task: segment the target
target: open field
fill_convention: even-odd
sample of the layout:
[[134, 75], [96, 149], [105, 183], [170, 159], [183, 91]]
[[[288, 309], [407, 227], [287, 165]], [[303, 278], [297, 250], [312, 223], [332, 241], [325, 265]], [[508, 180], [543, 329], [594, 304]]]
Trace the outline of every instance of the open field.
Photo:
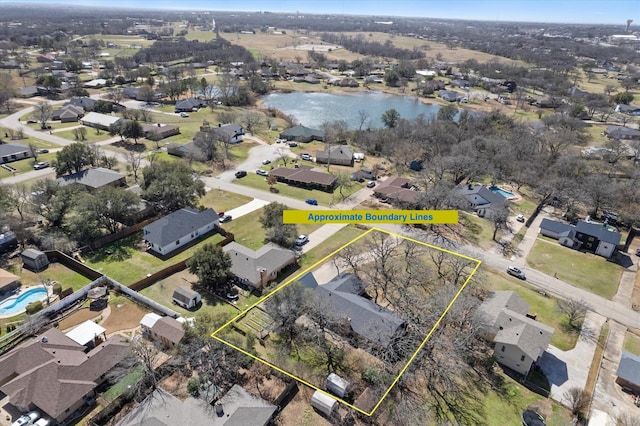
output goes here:
[[225, 191], [218, 189], [212, 189], [205, 194], [205, 196], [200, 199], [200, 204], [205, 207], [212, 208], [216, 211], [227, 211], [248, 203], [253, 199], [243, 195]]
[[[98, 131], [97, 129], [85, 126], [87, 131], [83, 143], [89, 143], [100, 142], [115, 137], [110, 135], [108, 131], [100, 130]], [[79, 141], [74, 135], [72, 130], [64, 130], [62, 131], [56, 132], [56, 136], [61, 137], [67, 139], [71, 141]]]
[[610, 299], [616, 294], [621, 273], [621, 266], [594, 254], [581, 252], [562, 246], [555, 241], [538, 238], [526, 260], [531, 267], [552, 276], [557, 274], [557, 278], [582, 288], [606, 298]]

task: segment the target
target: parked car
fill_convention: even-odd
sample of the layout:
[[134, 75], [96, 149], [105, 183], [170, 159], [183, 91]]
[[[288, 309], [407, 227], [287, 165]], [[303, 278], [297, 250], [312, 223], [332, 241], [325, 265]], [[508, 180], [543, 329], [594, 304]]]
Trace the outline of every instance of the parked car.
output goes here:
[[288, 145], [290, 147], [296, 147], [299, 145], [295, 142], [289, 142]]
[[298, 236], [298, 237], [295, 242], [296, 247], [297, 246], [301, 246], [305, 244], [309, 241], [308, 235], [303, 234], [303, 235]]
[[46, 168], [50, 166], [50, 163], [48, 162], [38, 162], [33, 166], [35, 170], [38, 170]]
[[278, 140], [277, 138], [275, 142], [278, 143], [286, 143], [287, 141], [287, 140], [283, 138], [279, 138]]
[[366, 186], [368, 187], [366, 188], [371, 188], [375, 187], [376, 183], [375, 181], [369, 181]]
[[507, 271], [508, 274], [516, 277], [522, 280], [523, 280], [527, 279], [523, 271], [518, 268], [514, 266], [508, 266]]
[[256, 174], [260, 175], [261, 176], [268, 176], [268, 172], [264, 170], [260, 169], [258, 169], [257, 171], [256, 169]]
[[315, 205], [317, 206], [318, 204], [316, 199], [309, 198], [311, 199], [306, 199], [305, 202], [310, 205]]
[[247, 172], [243, 170], [240, 170], [236, 172], [235, 175], [236, 178], [241, 178], [247, 176]]
[[523, 222], [525, 222], [525, 218], [523, 214], [519, 214], [516, 216], [516, 220], [519, 222], [525, 223]]
[[24, 426], [33, 424], [40, 416], [39, 412], [34, 410], [34, 411], [29, 412], [19, 418], [14, 422], [13, 422], [11, 426]]
[[304, 160], [311, 161], [312, 159], [311, 155], [307, 153], [302, 153], [301, 156], [300, 156], [302, 160]]
[[180, 117], [184, 118], [188, 118], [189, 116], [189, 114], [185, 112], [181, 112], [180, 115]]
[[43, 418], [41, 418], [33, 424], [35, 425], [33, 426], [49, 426], [51, 423], [51, 421], [47, 419]]
[[226, 223], [231, 221], [233, 216], [226, 214], [220, 218], [219, 221], [221, 223]]
[[49, 150], [47, 149], [39, 149], [38, 151], [37, 149], [37, 154], [42, 154], [49, 153]]

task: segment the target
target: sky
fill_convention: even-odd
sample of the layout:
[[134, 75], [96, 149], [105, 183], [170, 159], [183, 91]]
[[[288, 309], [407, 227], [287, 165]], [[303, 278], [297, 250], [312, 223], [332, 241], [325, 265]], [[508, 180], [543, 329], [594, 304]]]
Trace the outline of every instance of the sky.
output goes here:
[[[234, 0], [69, 0], [39, 0], [38, 3], [59, 4], [71, 4], [120, 8], [138, 8], [186, 10], [256, 11], [286, 12], [363, 15], [402, 16], [476, 20], [600, 24], [619, 24], [624, 28], [628, 19], [635, 19], [635, 25], [640, 24], [640, 0]], [[0, 0], [0, 11], [3, 3], [33, 3], [33, 0]]]

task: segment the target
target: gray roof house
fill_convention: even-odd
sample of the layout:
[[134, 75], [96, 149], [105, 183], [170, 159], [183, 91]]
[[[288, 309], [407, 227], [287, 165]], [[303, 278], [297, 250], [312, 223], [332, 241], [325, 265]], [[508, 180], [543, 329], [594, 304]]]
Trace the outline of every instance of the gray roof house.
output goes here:
[[316, 162], [321, 163], [335, 165], [353, 166], [354, 162], [354, 151], [350, 147], [343, 145], [331, 145], [326, 147], [321, 151], [317, 151], [316, 156]]
[[442, 90], [438, 92], [438, 97], [439, 97], [444, 100], [450, 102], [454, 102], [463, 97], [463, 95], [457, 92], [453, 91]]
[[20, 144], [14, 144], [12, 143], [8, 144], [0, 144], [0, 164], [7, 163], [20, 160], [31, 157], [31, 152], [28, 146]]
[[178, 113], [181, 112], [190, 112], [198, 109], [207, 105], [206, 101], [201, 100], [196, 98], [188, 98], [183, 100], [176, 102], [174, 112]]
[[640, 356], [631, 353], [627, 351], [623, 350], [622, 355], [616, 375], [617, 374], [616, 383], [625, 388], [628, 388], [636, 392], [640, 392]]
[[636, 140], [640, 139], [640, 131], [633, 129], [621, 126], [609, 126], [605, 129], [604, 133], [608, 138], [615, 139]]
[[190, 207], [186, 207], [170, 214], [148, 225], [143, 228], [143, 237], [150, 245], [150, 250], [162, 256], [166, 256], [181, 247], [213, 230], [218, 223], [219, 215], [210, 208], [200, 211]]
[[309, 142], [313, 140], [324, 141], [324, 130], [318, 129], [309, 128], [302, 125], [298, 125], [284, 130], [280, 133], [280, 138], [290, 141], [305, 142]]
[[111, 125], [115, 124], [121, 120], [120, 117], [93, 112], [90, 112], [82, 118], [81, 121], [83, 125], [90, 127], [97, 128], [103, 130], [108, 131]]
[[540, 233], [551, 238], [558, 239], [561, 244], [568, 247], [586, 251], [608, 258], [613, 255], [621, 239], [621, 234], [617, 232], [609, 230], [607, 226], [599, 223], [588, 222], [580, 220], [575, 226], [561, 222], [555, 221], [546, 218], [542, 220], [540, 227]]
[[243, 127], [239, 124], [235, 123], [230, 123], [226, 124], [220, 124], [216, 127], [207, 126], [201, 126], [200, 130], [206, 132], [210, 132], [214, 134], [217, 138], [219, 140], [224, 142], [233, 144], [242, 142], [245, 131]]
[[494, 352], [497, 362], [525, 376], [529, 371], [533, 363], [537, 362], [548, 346], [554, 330], [547, 326], [527, 316], [529, 305], [514, 292], [510, 291], [494, 291], [490, 295], [477, 310], [476, 319], [480, 324], [486, 338], [494, 342]]
[[231, 272], [243, 282], [250, 285], [256, 289], [260, 289], [278, 276], [279, 272], [288, 266], [297, 262], [294, 250], [284, 248], [272, 243], [268, 243], [255, 251], [248, 248], [236, 242], [231, 242], [223, 247], [223, 251], [230, 255], [232, 263]]
[[[407, 322], [395, 313], [361, 296], [364, 285], [352, 274], [340, 274], [325, 284], [316, 286], [313, 290], [320, 309], [332, 314], [338, 319], [346, 319], [354, 333], [367, 340], [378, 345], [385, 347], [392, 343], [395, 337], [405, 329]], [[303, 280], [304, 285], [309, 285], [311, 280]]]
[[163, 426], [188, 425], [235, 426], [266, 426], [270, 423], [277, 410], [276, 406], [256, 396], [237, 385], [233, 385], [225, 395], [216, 402], [215, 407], [201, 399], [189, 397], [182, 401], [159, 387], [151, 394], [137, 407], [122, 419], [116, 426]]
[[466, 184], [464, 185], [460, 185], [454, 189], [455, 191], [469, 202], [472, 208], [477, 212], [478, 216], [483, 217], [486, 215], [488, 209], [501, 206], [505, 204], [507, 199], [500, 194], [492, 191], [482, 184]]
[[71, 174], [63, 176], [55, 180], [62, 186], [72, 184], [82, 185], [89, 190], [95, 190], [105, 186], [115, 186], [113, 187], [124, 186], [126, 183], [126, 177], [122, 174], [113, 170], [100, 167], [95, 167]]

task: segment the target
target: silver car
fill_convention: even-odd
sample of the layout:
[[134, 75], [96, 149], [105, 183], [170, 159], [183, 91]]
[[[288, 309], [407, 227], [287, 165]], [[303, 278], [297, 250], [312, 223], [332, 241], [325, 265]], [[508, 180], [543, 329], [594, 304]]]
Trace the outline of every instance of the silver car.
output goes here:
[[526, 280], [526, 277], [523, 271], [518, 268], [514, 266], [509, 266], [507, 269], [507, 273], [510, 275], [514, 276], [522, 280]]

